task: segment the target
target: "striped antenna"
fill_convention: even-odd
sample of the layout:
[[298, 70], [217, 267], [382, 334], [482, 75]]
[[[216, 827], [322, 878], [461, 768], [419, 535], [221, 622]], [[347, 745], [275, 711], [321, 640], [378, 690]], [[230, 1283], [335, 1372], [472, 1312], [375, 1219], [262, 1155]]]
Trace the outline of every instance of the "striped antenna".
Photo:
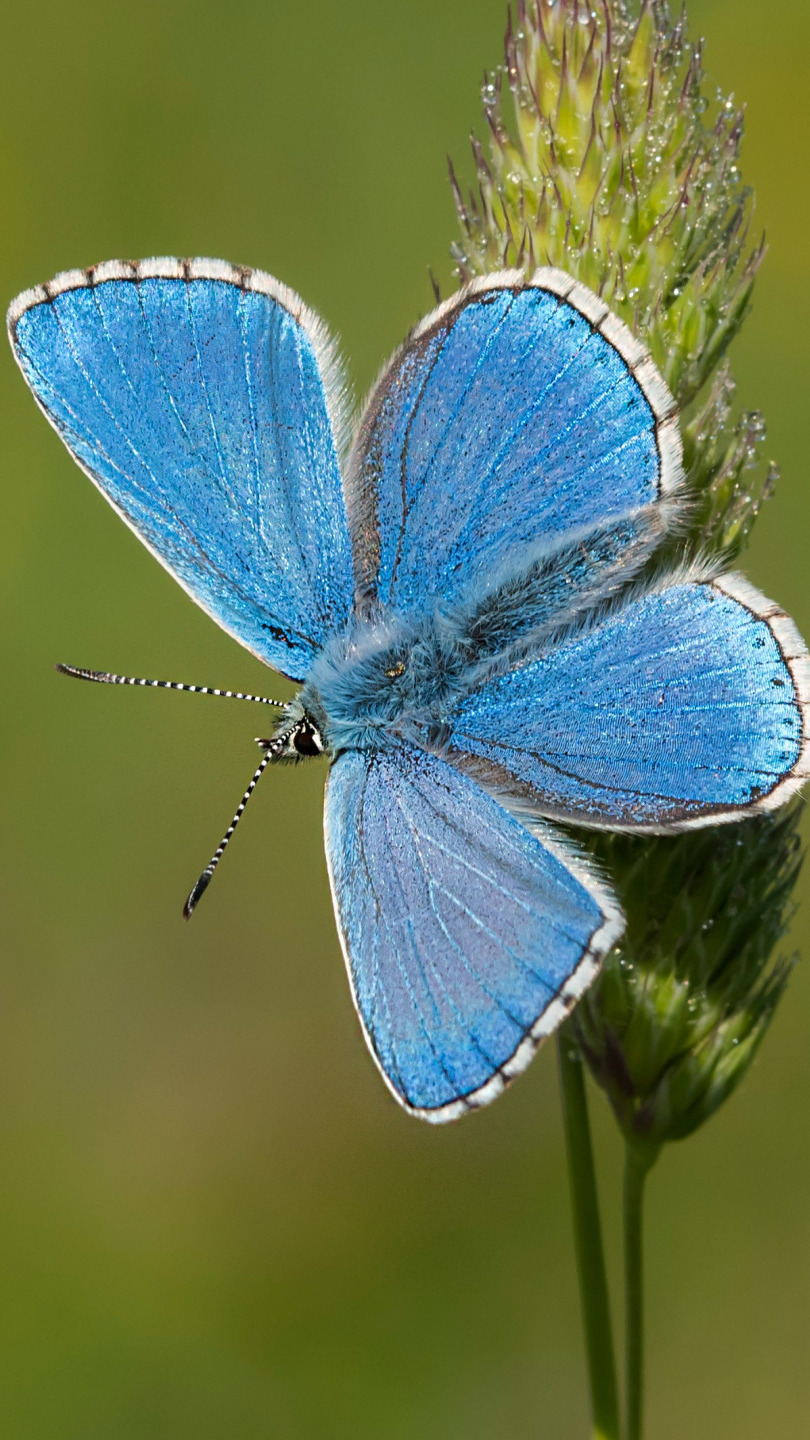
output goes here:
[[183, 909], [184, 918], [189, 919], [210, 882], [222, 856], [266, 767], [283, 749], [292, 732], [288, 731], [272, 739], [258, 741], [265, 750], [263, 757], [250, 782], [230, 824], [220, 844], [206, 867], [190, 892]]
[[101, 684], [141, 686], [215, 696], [223, 698], [232, 698], [284, 708], [286, 702], [279, 701], [261, 696], [209, 687], [162, 680], [119, 675], [114, 673], [97, 671], [57, 663], [55, 667], [58, 672], [76, 678]]

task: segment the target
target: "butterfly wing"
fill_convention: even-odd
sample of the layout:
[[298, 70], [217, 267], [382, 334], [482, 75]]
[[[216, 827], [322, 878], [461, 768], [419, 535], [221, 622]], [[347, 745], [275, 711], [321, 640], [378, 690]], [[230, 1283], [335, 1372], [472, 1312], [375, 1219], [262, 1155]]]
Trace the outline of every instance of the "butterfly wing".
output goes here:
[[383, 372], [367, 402], [350, 464], [348, 490], [359, 599], [376, 600], [402, 611], [415, 610], [439, 596], [450, 601], [515, 558], [522, 549], [553, 541], [573, 530], [584, 531], [650, 504], [672, 501], [682, 479], [680, 442], [674, 404], [645, 349], [597, 297], [560, 271], [540, 270], [529, 283], [519, 271], [483, 277], [435, 310], [418, 327]]
[[810, 772], [810, 662], [804, 643], [786, 615], [738, 576], [719, 579], [677, 578], [625, 604], [566, 637], [530, 663], [486, 681], [465, 698], [452, 717], [451, 754], [457, 762], [499, 784], [539, 814], [612, 829], [683, 830], [773, 809], [793, 795]]
[[158, 259], [134, 265], [112, 263], [84, 272], [70, 272], [18, 298], [9, 310], [9, 330], [15, 355], [39, 404], [75, 458], [125, 520], [200, 605], [243, 644], [284, 673], [303, 678], [327, 636], [347, 621], [352, 599], [351, 553], [337, 454], [343, 422], [339, 379], [327, 332], [292, 292], [258, 271], [238, 270], [220, 261]]
[[536, 838], [473, 781], [440, 759], [415, 748], [400, 746], [388, 751], [341, 753], [329, 774], [325, 813], [326, 850], [338, 924], [354, 999], [371, 1051], [396, 1099], [414, 1114], [432, 1121], [450, 1120], [491, 1100], [525, 1067], [541, 1040], [553, 1031], [595, 975], [600, 959], [622, 932], [623, 922], [615, 903], [572, 852], [562, 851], [554, 837]]

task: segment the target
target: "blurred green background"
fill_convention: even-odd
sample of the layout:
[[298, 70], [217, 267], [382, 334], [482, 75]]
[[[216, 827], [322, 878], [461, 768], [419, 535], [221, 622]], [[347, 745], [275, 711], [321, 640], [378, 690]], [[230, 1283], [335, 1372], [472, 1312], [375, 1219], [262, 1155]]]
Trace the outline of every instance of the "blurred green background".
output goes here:
[[[585, 1436], [587, 1409], [553, 1049], [491, 1111], [439, 1132], [408, 1120], [386, 1095], [358, 1034], [335, 935], [321, 848], [322, 765], [269, 776], [194, 923], [183, 924], [181, 902], [228, 820], [255, 761], [253, 714], [190, 697], [84, 688], [54, 675], [54, 660], [255, 690], [280, 686], [193, 606], [90, 488], [38, 413], [6, 351], [0, 357], [2, 476], [2, 770], [0, 1042], [0, 1429], [15, 1440], [165, 1440], [230, 1436], [314, 1440], [491, 1440], [510, 1431], [564, 1440]], [[430, 300], [428, 263], [448, 288], [454, 220], [444, 168], [447, 151], [468, 176], [466, 132], [478, 120], [480, 72], [500, 59], [502, 0], [276, 3], [145, 0], [134, 10], [90, 0], [6, 2], [2, 17], [0, 296], [5, 300], [58, 270], [120, 255], [207, 254], [265, 267], [297, 289], [342, 337], [358, 392]], [[698, 1137], [666, 1152], [651, 1180], [649, 1214], [649, 1434], [657, 1440], [801, 1435], [810, 1417], [810, 961], [807, 956], [743, 1090]], [[784, 479], [758, 525], [746, 568], [809, 632], [807, 438], [810, 186], [806, 126], [810, 9], [805, 0], [690, 0], [692, 30], [706, 33], [712, 76], [749, 105], [745, 164], [771, 244], [752, 317], [733, 354], [744, 402], [764, 408]], [[612, 1270], [618, 1261], [619, 1140], [599, 1097], [594, 1108]], [[795, 945], [810, 949], [810, 905], [795, 921]]]

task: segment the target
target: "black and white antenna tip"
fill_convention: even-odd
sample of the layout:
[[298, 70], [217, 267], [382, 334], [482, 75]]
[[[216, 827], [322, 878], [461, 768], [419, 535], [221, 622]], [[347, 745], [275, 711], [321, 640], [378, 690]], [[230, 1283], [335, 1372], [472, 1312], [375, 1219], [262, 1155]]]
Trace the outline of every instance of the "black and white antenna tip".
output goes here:
[[198, 903], [208, 886], [214, 873], [214, 866], [209, 866], [202, 873], [186, 899], [183, 909], [184, 918], [188, 920], [193, 913]]
[[103, 683], [108, 683], [113, 680], [113, 676], [107, 672], [95, 671], [58, 662], [55, 665], [56, 672], [76, 678]]

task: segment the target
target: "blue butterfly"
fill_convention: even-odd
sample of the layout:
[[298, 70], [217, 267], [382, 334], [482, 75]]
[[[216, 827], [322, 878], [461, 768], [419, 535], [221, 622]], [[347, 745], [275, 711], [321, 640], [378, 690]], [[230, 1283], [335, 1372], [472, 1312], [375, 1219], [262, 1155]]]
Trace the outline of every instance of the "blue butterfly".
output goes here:
[[[19, 297], [8, 312], [12, 344], [29, 387], [79, 464], [141, 539], [218, 624], [269, 665], [302, 684], [263, 746], [264, 756], [225, 839], [186, 903], [191, 913], [261, 772], [270, 761], [325, 753], [330, 760], [325, 806], [326, 856], [353, 998], [373, 1056], [397, 1101], [424, 1120], [448, 1121], [497, 1097], [574, 1005], [623, 931], [623, 917], [611, 889], [550, 820], [640, 832], [674, 832], [771, 810], [793, 795], [808, 773], [809, 655], [789, 618], [744, 581], [701, 565], [651, 581], [648, 561], [684, 507], [682, 458], [676, 407], [644, 347], [595, 295], [558, 270], [491, 274], [467, 286], [422, 321], [381, 372], [351, 440], [341, 369], [326, 330], [295, 294], [267, 275], [216, 261], [160, 259], [69, 272]], [[105, 682], [169, 684], [74, 669]]]

